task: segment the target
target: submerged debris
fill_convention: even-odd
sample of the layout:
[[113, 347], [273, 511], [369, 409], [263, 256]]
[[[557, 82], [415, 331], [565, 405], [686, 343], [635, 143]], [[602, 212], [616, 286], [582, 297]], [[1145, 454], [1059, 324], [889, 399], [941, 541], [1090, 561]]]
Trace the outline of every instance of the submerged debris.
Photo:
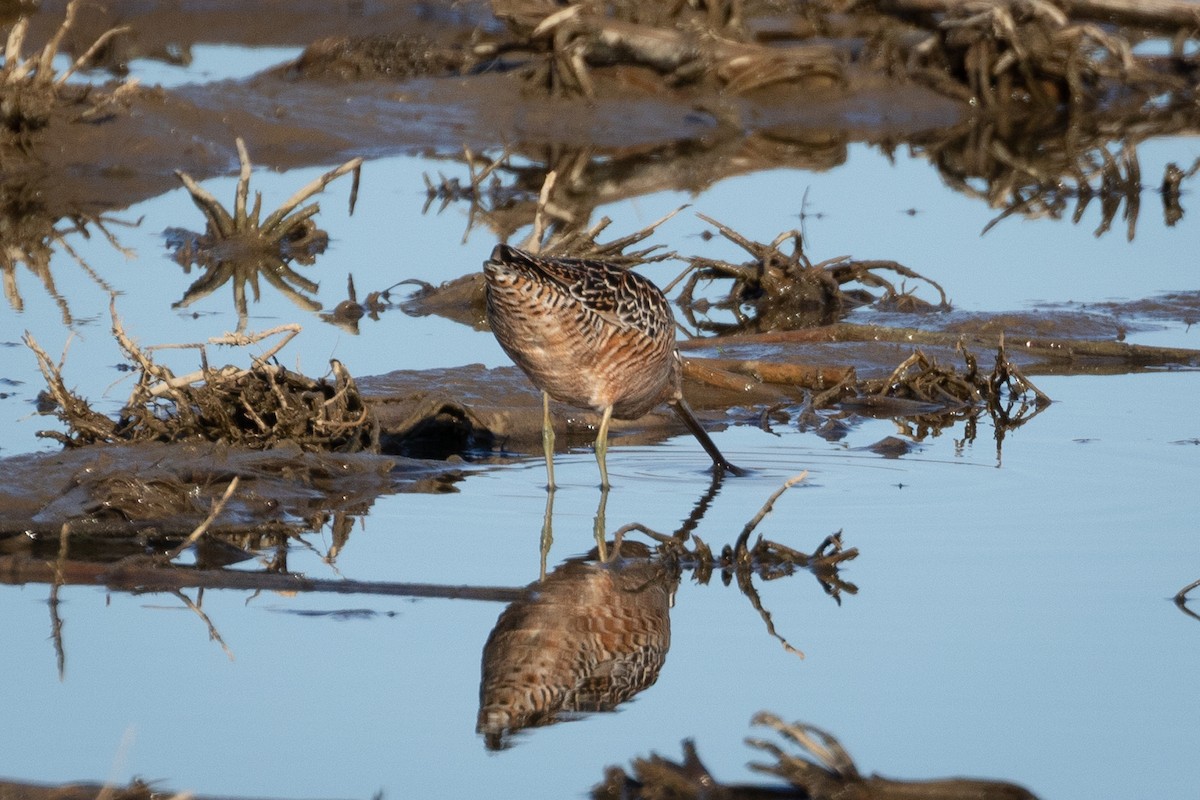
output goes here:
[[748, 800], [765, 796], [803, 800], [900, 800], [917, 797], [951, 800], [1036, 800], [1035, 795], [1014, 783], [966, 778], [955, 778], [924, 781], [901, 781], [874, 775], [864, 776], [836, 737], [821, 728], [802, 722], [787, 723], [769, 712], [759, 712], [751, 723], [771, 728], [800, 750], [800, 755], [790, 754], [771, 741], [748, 737], [747, 744], [775, 758], [772, 764], [750, 763], [751, 769], [784, 779], [790, 788], [721, 784], [699, 758], [693, 740], [683, 740], [683, 762], [674, 762], [657, 755], [633, 760], [633, 776], [613, 765], [606, 769], [604, 780], [593, 788], [591, 796], [597, 800], [671, 798], [682, 800], [720, 797], [730, 800]]
[[[45, 431], [37, 434], [69, 446], [123, 442], [213, 441], [262, 450], [285, 443], [310, 451], [354, 452], [379, 450], [378, 425], [346, 369], [336, 360], [331, 361], [333, 380], [310, 378], [272, 363], [272, 357], [299, 332], [299, 325], [285, 325], [253, 335], [230, 334], [209, 340], [206, 344], [172, 345], [200, 350], [201, 370], [179, 377], [126, 336], [112, 301], [113, 335], [137, 371], [137, 380], [129, 398], [115, 420], [93, 410], [88, 401], [68, 389], [63, 379], [61, 362], [56, 365], [28, 333], [24, 341], [34, 352], [55, 404], [54, 413], [68, 426], [68, 433]], [[282, 338], [263, 355], [256, 355], [250, 368], [227, 366], [213, 369], [209, 364], [206, 346], [245, 346], [277, 336]]]
[[319, 212], [319, 204], [301, 205], [331, 182], [347, 173], [354, 175], [350, 201], [350, 214], [354, 211], [362, 160], [357, 158], [327, 172], [300, 189], [280, 207], [260, 221], [262, 195], [256, 191], [253, 207], [248, 209], [249, 186], [251, 165], [244, 141], [239, 137], [236, 142], [241, 167], [232, 214], [214, 197], [184, 172], [177, 173], [195, 204], [205, 214], [207, 225], [203, 234], [177, 228], [168, 229], [165, 233], [174, 258], [188, 273], [194, 264], [204, 271], [173, 308], [183, 308], [208, 295], [227, 282], [231, 284], [239, 320], [238, 331], [244, 331], [248, 317], [246, 287], [250, 287], [256, 301], [259, 297], [260, 276], [306, 311], [319, 311], [322, 305], [308, 296], [317, 292], [318, 284], [295, 272], [289, 265], [293, 262], [310, 266], [328, 245], [328, 234], [317, 228], [312, 218]]

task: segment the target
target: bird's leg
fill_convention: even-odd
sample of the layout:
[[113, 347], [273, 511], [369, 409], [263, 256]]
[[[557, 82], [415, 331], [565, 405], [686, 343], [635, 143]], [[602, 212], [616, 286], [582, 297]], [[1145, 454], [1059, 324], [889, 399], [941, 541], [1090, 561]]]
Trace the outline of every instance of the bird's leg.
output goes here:
[[613, 407], [609, 404], [604, 410], [595, 445], [595, 454], [598, 462], [601, 475], [601, 490], [608, 490], [610, 486], [606, 465], [606, 461], [608, 430], [613, 411]]
[[670, 403], [671, 406], [687, 427], [711, 457], [716, 468], [730, 473], [736, 476], [746, 474], [744, 470], [736, 467], [726, 460], [694, 415], [690, 408], [684, 400], [681, 398]]
[[548, 393], [543, 392], [543, 444], [548, 480], [547, 490], [553, 492], [556, 487], [554, 479], [553, 456], [555, 436], [550, 417], [550, 398]]

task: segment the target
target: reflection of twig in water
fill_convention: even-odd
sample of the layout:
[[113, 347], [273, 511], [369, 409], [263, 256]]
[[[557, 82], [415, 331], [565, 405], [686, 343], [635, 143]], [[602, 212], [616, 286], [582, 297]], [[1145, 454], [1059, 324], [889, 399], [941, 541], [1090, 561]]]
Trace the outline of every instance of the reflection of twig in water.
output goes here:
[[[1093, 200], [1098, 201], [1100, 219], [1094, 232], [1098, 237], [1111, 229], [1119, 214], [1126, 224], [1126, 237], [1134, 238], [1143, 187], [1137, 147], [1140, 142], [1157, 137], [1188, 135], [1195, 130], [1195, 121], [1163, 111], [1132, 118], [1118, 113], [1089, 116], [1086, 123], [1064, 127], [1057, 117], [1005, 121], [971, 120], [911, 146], [913, 153], [930, 161], [951, 188], [969, 197], [982, 199], [999, 212], [983, 229], [984, 234], [1004, 220], [1015, 215], [1028, 219], [1069, 219], [1075, 224], [1080, 223]], [[1161, 189], [1166, 225], [1173, 225], [1183, 214], [1178, 202], [1179, 183], [1195, 174], [1196, 167], [1186, 171], [1172, 164], [1165, 168]]]
[[42, 189], [35, 185], [6, 183], [0, 189], [0, 265], [5, 297], [12, 309], [20, 313], [25, 307], [17, 280], [17, 268], [22, 265], [41, 282], [44, 290], [58, 305], [63, 324], [69, 327], [75, 324], [68, 302], [58, 291], [52, 271], [52, 261], [56, 247], [67, 253], [93, 282], [106, 292], [112, 293], [112, 288], [70, 244], [67, 237], [76, 234], [90, 239], [89, 227], [99, 230], [110, 245], [129, 259], [134, 253], [122, 246], [108, 225], [137, 225], [98, 214], [67, 210], [55, 210], [45, 202]]
[[1187, 595], [1194, 589], [1200, 586], [1200, 578], [1179, 590], [1173, 599], [1177, 607], [1184, 613], [1200, 621], [1200, 615], [1190, 609], [1186, 605], [1188, 601]]
[[[619, 558], [624, 537], [635, 530], [658, 542], [656, 556], [673, 568], [690, 569], [698, 583], [707, 583], [715, 568], [720, 568], [725, 583], [735, 576], [739, 588], [762, 618], [770, 635], [780, 641], [787, 652], [803, 657], [803, 653], [792, 645], [776, 631], [770, 612], [766, 610], [752, 581], [754, 572], [767, 581], [790, 574], [798, 567], [811, 571], [827, 593], [840, 604], [840, 592], [857, 593], [857, 586], [839, 579], [837, 570], [840, 563], [854, 559], [858, 553], [856, 548], [842, 549], [840, 532], [827, 537], [812, 554], [803, 553], [760, 537], [751, 549], [746, 546], [750, 535], [771, 510], [776, 500], [788, 489], [805, 478], [806, 472], [788, 480], [770, 497], [759, 511], [744, 527], [734, 547], [725, 546], [720, 557], [714, 557], [711, 548], [697, 536], [690, 536], [693, 544], [691, 551], [683, 544], [689, 538], [687, 532], [665, 535], [637, 522], [626, 524], [614, 532], [611, 559]], [[690, 517], [683, 525], [689, 531], [695, 524]], [[711, 499], [706, 495], [701, 502]]]
[[[811, 557], [760, 537], [752, 550], [746, 546], [751, 534], [758, 525], [772, 510], [775, 503], [784, 492], [807, 477], [806, 471], [789, 479], [772, 495], [743, 529], [731, 551], [723, 554], [726, 561], [732, 560], [739, 568], [735, 572], [739, 588], [762, 618], [770, 635], [779, 640], [786, 651], [803, 658], [804, 654], [776, 632], [770, 612], [764, 607], [751, 579], [751, 565], [758, 562], [760, 575], [769, 580], [780, 575], [767, 575], [763, 556], [769, 553], [777, 558], [764, 559], [768, 563], [775, 561], [789, 566], [794, 564], [807, 565], [827, 592], [841, 605], [840, 590], [845, 587], [852, 593], [857, 590], [854, 586], [836, 579], [837, 572], [836, 563], [856, 557], [857, 550], [842, 551], [840, 532], [826, 538]], [[835, 551], [831, 557], [826, 551], [832, 547]]]
[[[199, 602], [194, 602], [181, 591], [174, 588], [171, 593], [179, 599], [204, 622], [208, 629], [210, 640], [216, 640], [231, 662], [235, 660], [234, 654], [225, 642], [209, 617], [200, 607]], [[202, 598], [204, 590], [200, 588], [198, 598]]]
[[15, 585], [60, 581], [62, 585], [92, 585], [105, 586], [116, 591], [168, 592], [174, 589], [198, 588], [303, 593], [359, 594], [385, 596], [472, 600], [488, 602], [509, 602], [522, 596], [524, 588], [428, 584], [396, 582], [316, 579], [297, 574], [235, 570], [203, 570], [175, 567], [163, 567], [141, 561], [110, 564], [74, 560], [61, 564], [57, 578], [54, 565], [41, 558], [16, 555], [0, 555], [0, 583]]
[[[1007, 217], [1018, 214], [1026, 218], [1060, 218], [1069, 200], [1075, 199], [1072, 221], [1078, 223], [1093, 198], [1099, 198], [1102, 218], [1094, 233], [1098, 238], [1109, 230], [1119, 210], [1124, 206], [1123, 218], [1127, 224], [1127, 240], [1133, 241], [1140, 209], [1141, 173], [1134, 142], [1126, 139], [1114, 156], [1105, 145], [1078, 154], [1070, 176], [1047, 176], [1034, 167], [1007, 153], [1006, 149], [998, 143], [993, 151], [998, 161], [1006, 162], [1015, 175], [1024, 175], [1026, 185], [1009, 187], [1010, 198], [1002, 212], [985, 225], [981, 233], [986, 233]], [[1097, 182], [1095, 187], [1090, 183], [1094, 175]]]
[[48, 602], [51, 617], [52, 629], [52, 639], [54, 643], [59, 680], [63, 681], [65, 677], [65, 648], [63, 640], [63, 621], [59, 614], [59, 589], [63, 582], [61, 568], [68, 558], [70, 523], [64, 523], [60, 531], [60, 535], [58, 556], [55, 567], [55, 579], [51, 585], [51, 590]]
[[1164, 222], [1168, 227], [1172, 227], [1182, 219], [1184, 213], [1180, 200], [1182, 182], [1200, 171], [1200, 158], [1197, 158], [1190, 168], [1185, 171], [1180, 168], [1173, 162], [1168, 163], [1164, 169], [1164, 175], [1160, 189], [1164, 211]]

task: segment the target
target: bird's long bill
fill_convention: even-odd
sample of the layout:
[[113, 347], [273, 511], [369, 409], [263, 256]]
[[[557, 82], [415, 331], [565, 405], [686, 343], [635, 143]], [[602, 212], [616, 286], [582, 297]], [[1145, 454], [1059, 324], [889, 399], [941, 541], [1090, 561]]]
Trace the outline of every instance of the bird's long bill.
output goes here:
[[726, 460], [694, 415], [691, 409], [683, 399], [679, 400], [670, 404], [680, 418], [703, 447], [712, 459], [716, 468], [726, 471], [736, 476], [745, 475], [745, 471], [733, 465]]

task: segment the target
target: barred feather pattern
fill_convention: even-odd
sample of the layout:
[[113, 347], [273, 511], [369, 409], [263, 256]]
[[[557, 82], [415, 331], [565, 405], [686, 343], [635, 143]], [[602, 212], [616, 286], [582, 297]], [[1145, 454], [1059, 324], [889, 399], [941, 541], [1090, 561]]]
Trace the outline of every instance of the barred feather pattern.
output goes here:
[[657, 681], [670, 646], [670, 611], [679, 574], [668, 574], [657, 562], [639, 559], [613, 565], [571, 559], [529, 588], [528, 594], [502, 612], [483, 649], [477, 730], [486, 736], [489, 748], [505, 747], [511, 734], [521, 729], [550, 724], [581, 712], [611, 711]]
[[651, 281], [634, 272], [595, 260], [540, 257], [501, 243], [484, 265], [489, 325], [503, 349], [539, 388], [563, 403], [599, 411], [612, 404], [614, 418], [636, 419], [661, 403], [681, 397], [681, 365], [674, 342], [674, 318], [665, 296]]

